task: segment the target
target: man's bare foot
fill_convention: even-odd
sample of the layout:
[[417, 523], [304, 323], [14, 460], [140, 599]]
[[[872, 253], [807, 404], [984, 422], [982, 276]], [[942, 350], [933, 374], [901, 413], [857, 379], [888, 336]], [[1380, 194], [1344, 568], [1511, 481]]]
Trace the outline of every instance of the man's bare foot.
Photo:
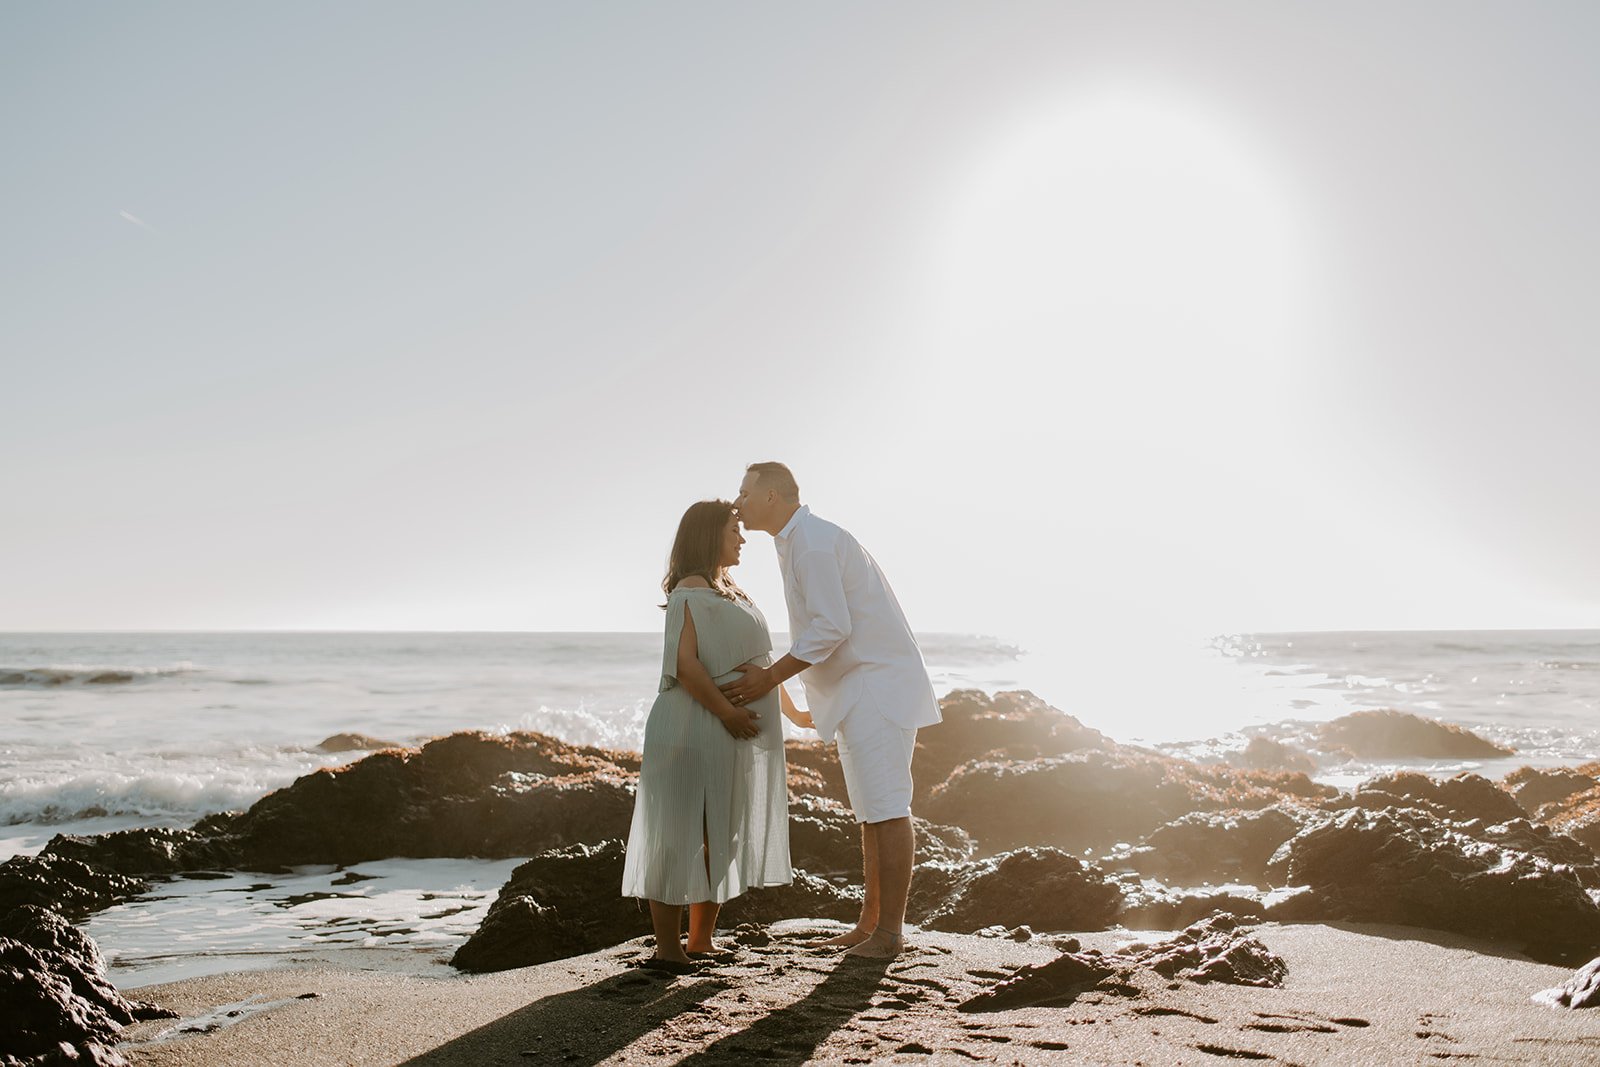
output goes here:
[[844, 933], [817, 943], [819, 947], [851, 947], [859, 945], [868, 940], [872, 935], [872, 930], [858, 926]]
[[888, 959], [897, 957], [904, 950], [904, 940], [902, 935], [885, 933], [881, 931], [874, 931], [871, 935], [847, 951], [845, 955], [861, 958], [876, 959]]

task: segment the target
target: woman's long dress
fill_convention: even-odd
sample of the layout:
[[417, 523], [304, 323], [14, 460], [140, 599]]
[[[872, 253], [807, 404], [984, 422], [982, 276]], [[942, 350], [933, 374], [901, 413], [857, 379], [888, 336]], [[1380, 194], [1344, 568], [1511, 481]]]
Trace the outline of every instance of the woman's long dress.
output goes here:
[[753, 605], [725, 598], [710, 588], [678, 588], [669, 595], [661, 684], [645, 727], [642, 763], [623, 876], [622, 895], [678, 905], [710, 901], [725, 902], [749, 888], [789, 883], [793, 878], [789, 857], [786, 772], [779, 698], [776, 690], [749, 706], [758, 717], [759, 735], [746, 741], [734, 738], [714, 714], [698, 703], [677, 679], [678, 647], [686, 611], [693, 617], [699, 659], [717, 685], [741, 677], [733, 668], [748, 662], [770, 665], [771, 641], [764, 617]]

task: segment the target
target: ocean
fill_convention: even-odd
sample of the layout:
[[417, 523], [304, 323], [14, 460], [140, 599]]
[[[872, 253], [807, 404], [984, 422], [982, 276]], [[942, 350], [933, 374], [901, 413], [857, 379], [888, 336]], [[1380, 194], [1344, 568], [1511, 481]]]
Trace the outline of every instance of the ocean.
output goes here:
[[[659, 634], [399, 633], [0, 634], [0, 858], [37, 851], [56, 832], [88, 833], [139, 825], [183, 826], [210, 812], [240, 809], [307, 772], [360, 756], [321, 752], [318, 743], [337, 732], [356, 732], [404, 744], [462, 729], [543, 731], [571, 741], [637, 749], [661, 664]], [[1545, 766], [1600, 759], [1600, 630], [1229, 635], [1157, 655], [1128, 635], [1129, 656], [1108, 659], [1063, 648], [1023, 648], [998, 637], [930, 634], [920, 638], [937, 689], [1030, 689], [1114, 738], [1196, 758], [1222, 758], [1256, 735], [1303, 742], [1317, 723], [1362, 708], [1395, 708], [1457, 722], [1518, 752], [1508, 760], [1405, 763], [1437, 774], [1471, 769], [1494, 777], [1524, 763]], [[437, 968], [473, 928], [516, 861], [396, 860], [345, 870], [306, 868], [285, 876], [171, 883], [88, 921], [119, 983], [129, 987], [207, 971], [334, 957], [363, 965]], [[1371, 762], [1324, 765], [1318, 779], [1344, 786], [1400, 765]]]

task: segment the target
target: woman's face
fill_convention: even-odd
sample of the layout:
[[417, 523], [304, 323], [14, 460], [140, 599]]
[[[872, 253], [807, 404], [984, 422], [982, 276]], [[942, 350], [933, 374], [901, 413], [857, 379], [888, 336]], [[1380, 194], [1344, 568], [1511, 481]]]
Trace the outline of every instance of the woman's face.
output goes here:
[[741, 546], [746, 542], [740, 530], [740, 525], [737, 515], [731, 515], [726, 524], [723, 531], [721, 555], [719, 561], [719, 567], [731, 567], [737, 565], [740, 560]]

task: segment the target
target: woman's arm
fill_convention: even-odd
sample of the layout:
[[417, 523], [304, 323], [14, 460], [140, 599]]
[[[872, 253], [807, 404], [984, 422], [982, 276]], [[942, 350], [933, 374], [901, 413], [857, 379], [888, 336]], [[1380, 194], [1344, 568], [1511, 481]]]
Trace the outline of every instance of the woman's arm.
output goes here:
[[779, 684], [780, 704], [783, 715], [791, 721], [796, 726], [809, 729], [816, 728], [809, 712], [798, 709], [785, 686]]
[[684, 622], [677, 650], [677, 676], [680, 683], [700, 705], [718, 717], [729, 733], [736, 738], [745, 739], [755, 737], [759, 732], [756, 714], [748, 709], [735, 706], [718, 688], [698, 657], [698, 646], [692, 611], [684, 605]]

